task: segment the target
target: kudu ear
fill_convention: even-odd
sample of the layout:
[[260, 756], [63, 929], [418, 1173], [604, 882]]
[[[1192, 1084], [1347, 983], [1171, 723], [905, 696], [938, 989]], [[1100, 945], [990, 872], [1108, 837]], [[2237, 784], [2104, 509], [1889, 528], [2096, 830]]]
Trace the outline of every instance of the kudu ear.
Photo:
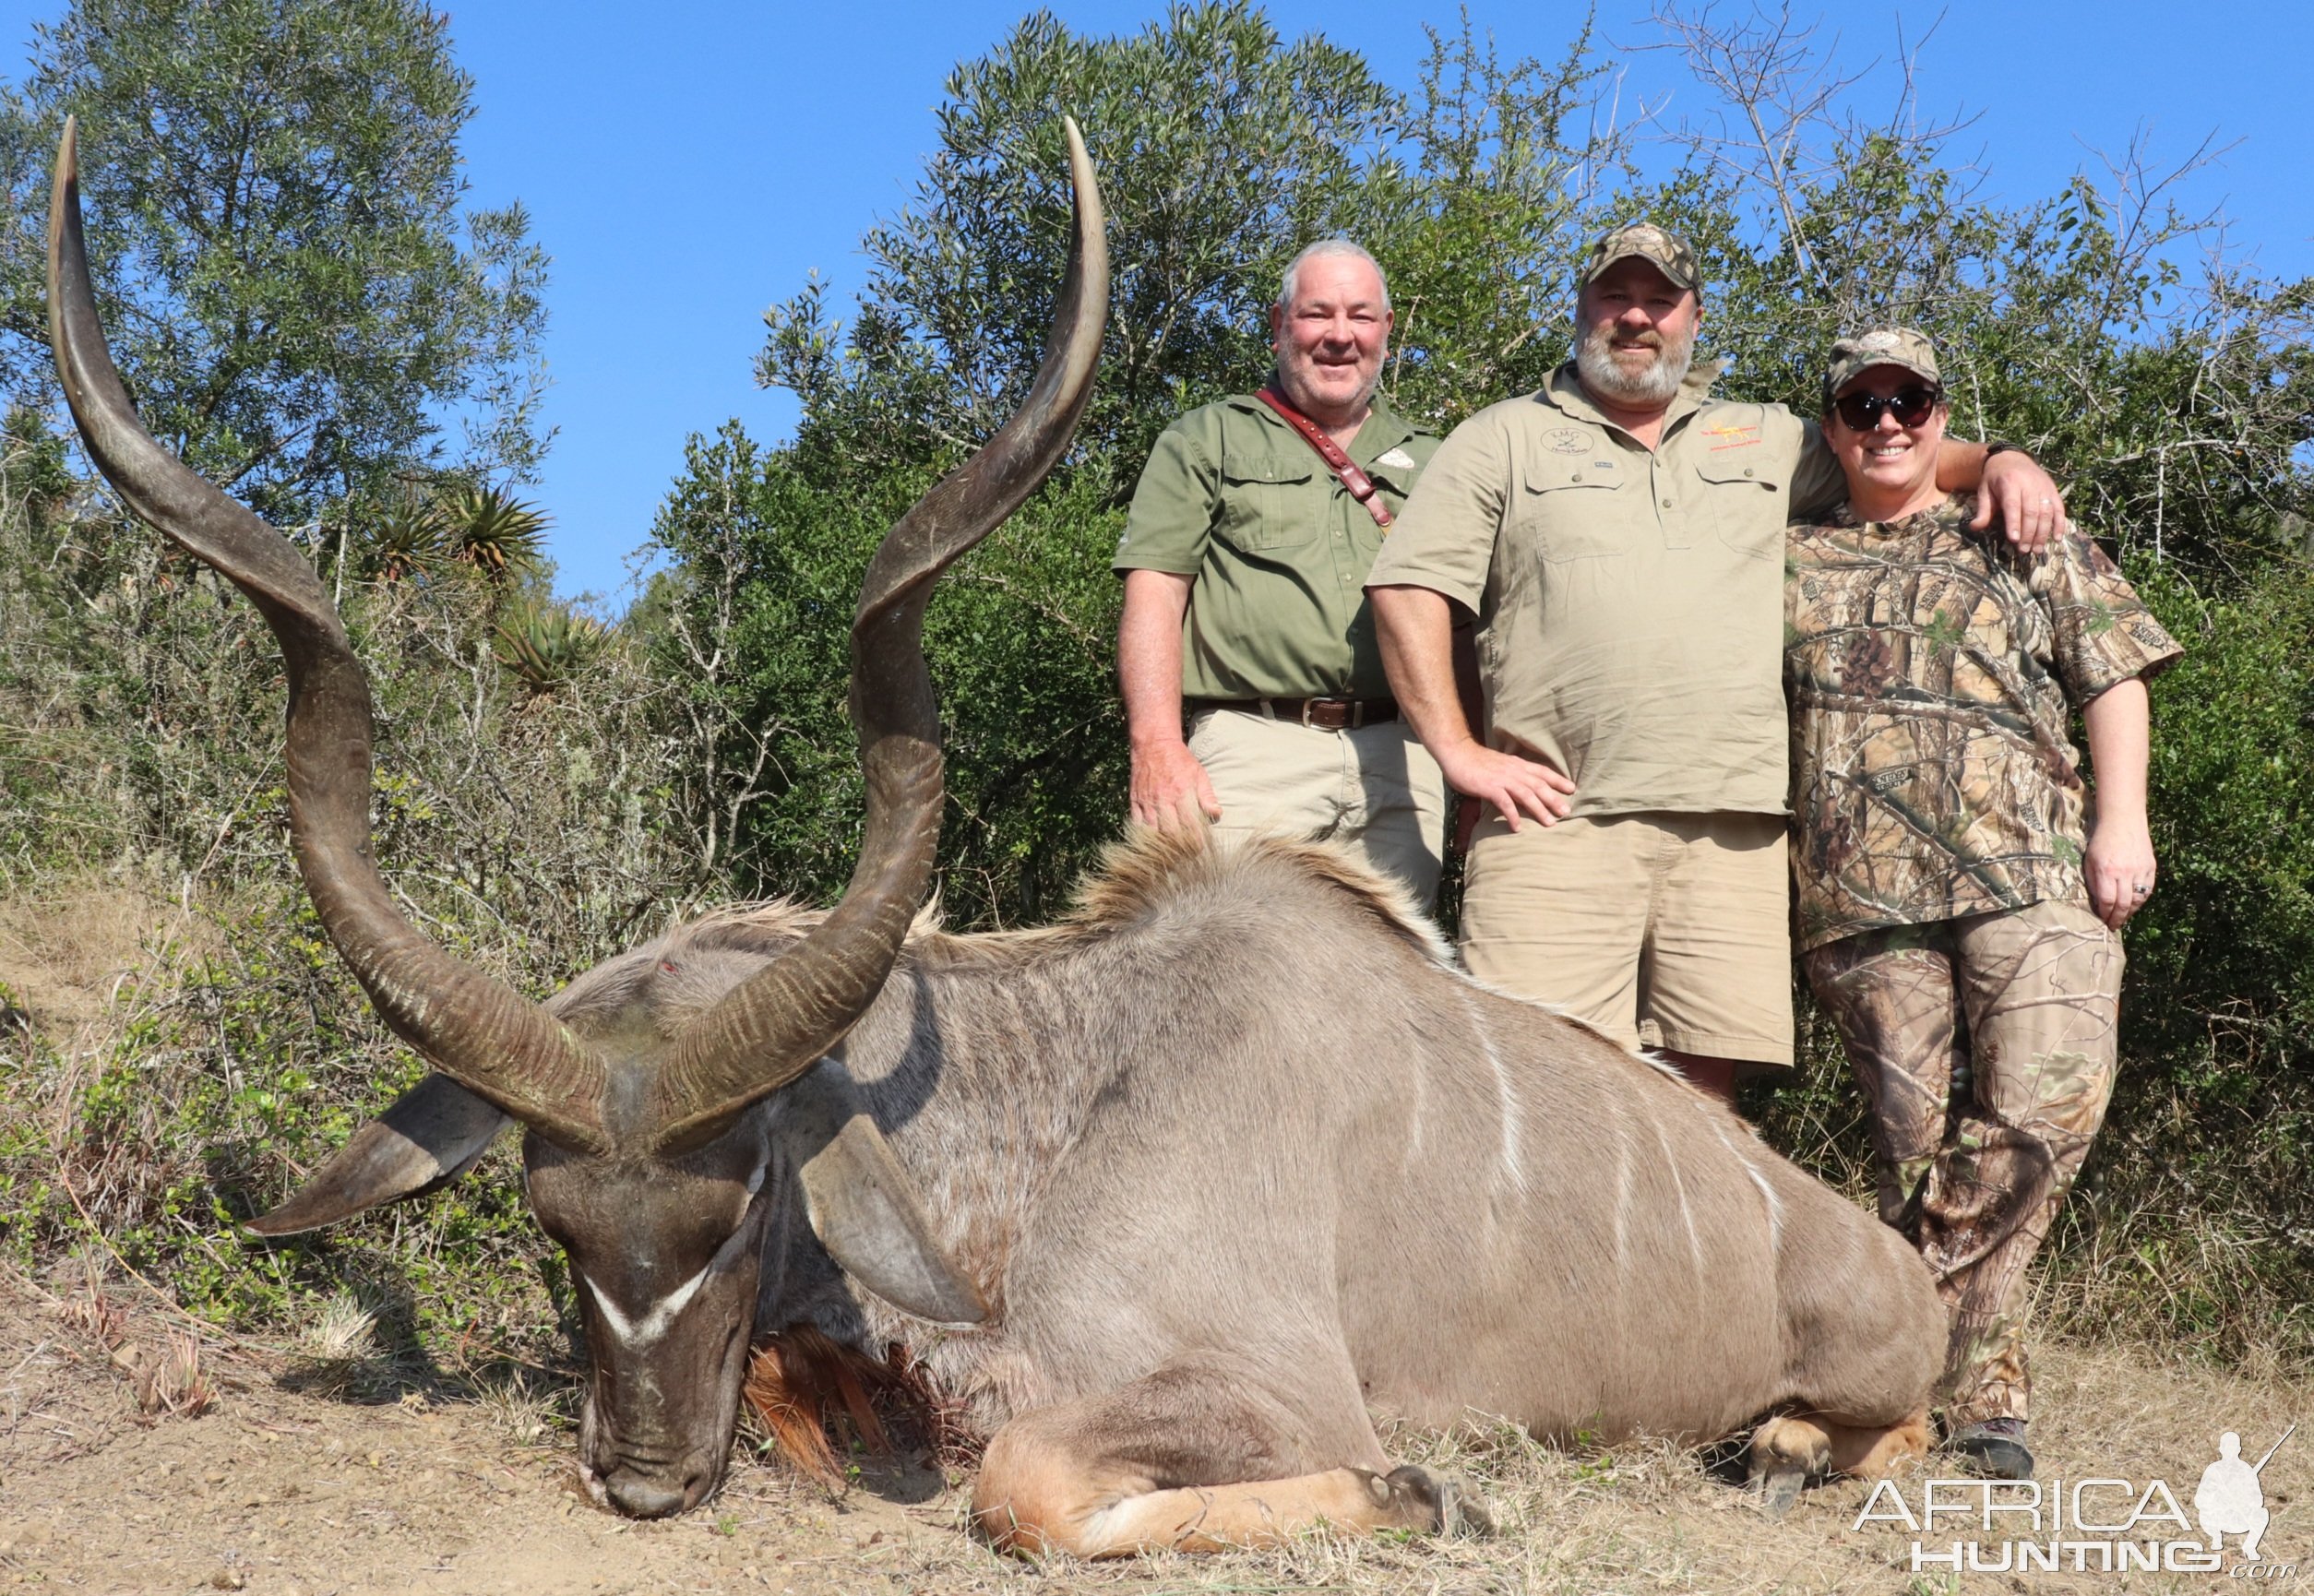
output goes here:
[[843, 1064], [829, 1055], [781, 1090], [773, 1132], [782, 1153], [798, 1171], [811, 1228], [835, 1261], [853, 1280], [908, 1314], [941, 1324], [978, 1324], [988, 1311], [976, 1288], [952, 1266], [935, 1239], [913, 1186], [865, 1108]]
[[399, 1099], [380, 1116], [365, 1125], [289, 1200], [251, 1222], [248, 1228], [268, 1237], [307, 1231], [344, 1220], [376, 1206], [431, 1192], [466, 1173], [512, 1120], [489, 1102], [442, 1075], [432, 1074]]

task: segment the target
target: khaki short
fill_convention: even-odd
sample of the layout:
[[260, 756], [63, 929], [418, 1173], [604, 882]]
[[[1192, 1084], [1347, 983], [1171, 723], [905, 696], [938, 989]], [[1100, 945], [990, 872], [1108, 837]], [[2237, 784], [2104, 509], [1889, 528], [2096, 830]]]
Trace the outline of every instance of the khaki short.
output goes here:
[[1789, 1068], [1794, 1056], [1785, 819], [1767, 814], [1651, 812], [1566, 819], [1549, 828], [1526, 820], [1516, 834], [1491, 813], [1474, 835], [1466, 868], [1461, 920], [1462, 957], [1473, 976], [1511, 993], [1559, 1006], [1627, 1043], [1742, 1061], [1759, 1069]]
[[1188, 747], [1207, 770], [1223, 812], [1214, 832], [1225, 836], [1263, 831], [1347, 845], [1378, 872], [1403, 882], [1425, 913], [1433, 908], [1441, 871], [1447, 797], [1443, 773], [1402, 719], [1351, 730], [1326, 731], [1236, 709], [1206, 709], [1190, 717]]

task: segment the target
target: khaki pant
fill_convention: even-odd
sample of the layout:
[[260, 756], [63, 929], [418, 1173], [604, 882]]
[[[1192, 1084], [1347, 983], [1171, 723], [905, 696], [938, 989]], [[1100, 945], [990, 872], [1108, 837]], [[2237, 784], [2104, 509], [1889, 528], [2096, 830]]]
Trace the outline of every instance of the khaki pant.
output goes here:
[[1785, 820], [1778, 815], [1652, 813], [1571, 817], [1546, 828], [1528, 819], [1516, 833], [1491, 813], [1474, 834], [1465, 869], [1461, 925], [1463, 960], [1473, 975], [1506, 991], [1561, 1006], [1626, 1043], [1744, 1061], [1755, 1069], [1788, 1068], [1793, 1059]]
[[1199, 709], [1190, 718], [1188, 746], [1208, 772], [1223, 811], [1214, 831], [1223, 837], [1264, 831], [1348, 845], [1377, 871], [1403, 882], [1425, 913], [1435, 902], [1442, 864], [1448, 792], [1441, 770], [1402, 719], [1341, 732], [1315, 729], [1241, 709]]
[[1835, 1022], [1872, 1116], [1882, 1219], [1912, 1238], [1934, 1270], [1953, 1318], [1946, 1382], [1948, 1428], [2029, 1414], [2030, 1382], [2021, 1319], [2026, 1271], [2103, 1121], [2116, 1076], [2118, 995], [2124, 959], [2120, 942], [2085, 908], [2047, 901], [2014, 911], [1861, 934], [1808, 951], [1802, 961], [1812, 988]]

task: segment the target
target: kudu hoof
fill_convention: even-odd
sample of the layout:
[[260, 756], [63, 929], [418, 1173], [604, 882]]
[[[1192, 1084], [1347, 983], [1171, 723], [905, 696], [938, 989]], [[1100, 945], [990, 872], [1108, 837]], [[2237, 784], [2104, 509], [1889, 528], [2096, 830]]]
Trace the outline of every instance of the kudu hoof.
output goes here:
[[1759, 1510], [1767, 1519], [1781, 1519], [1797, 1501], [1807, 1477], [1805, 1470], [1784, 1467], [1754, 1477], [1753, 1484], [1759, 1494]]
[[1809, 1480], [1825, 1476], [1832, 1464], [1831, 1435], [1823, 1425], [1807, 1417], [1788, 1415], [1769, 1418], [1754, 1431], [1749, 1447], [1748, 1483], [1759, 1493], [1761, 1512], [1775, 1519], [1788, 1512]]
[[1460, 1475], [1434, 1471], [1416, 1465], [1404, 1465], [1392, 1471], [1384, 1480], [1393, 1496], [1417, 1508], [1429, 1521], [1426, 1526], [1433, 1533], [1448, 1537], [1485, 1537], [1494, 1533], [1496, 1525], [1478, 1491]]

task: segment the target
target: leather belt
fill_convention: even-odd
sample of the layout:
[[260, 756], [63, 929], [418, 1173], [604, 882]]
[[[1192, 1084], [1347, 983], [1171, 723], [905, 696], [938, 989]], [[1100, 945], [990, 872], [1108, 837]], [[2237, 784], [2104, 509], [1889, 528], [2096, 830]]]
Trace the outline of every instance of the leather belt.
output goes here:
[[1392, 698], [1361, 699], [1336, 697], [1234, 699], [1192, 698], [1185, 700], [1185, 713], [1223, 709], [1241, 710], [1319, 730], [1342, 731], [1393, 721], [1399, 717], [1399, 707]]

